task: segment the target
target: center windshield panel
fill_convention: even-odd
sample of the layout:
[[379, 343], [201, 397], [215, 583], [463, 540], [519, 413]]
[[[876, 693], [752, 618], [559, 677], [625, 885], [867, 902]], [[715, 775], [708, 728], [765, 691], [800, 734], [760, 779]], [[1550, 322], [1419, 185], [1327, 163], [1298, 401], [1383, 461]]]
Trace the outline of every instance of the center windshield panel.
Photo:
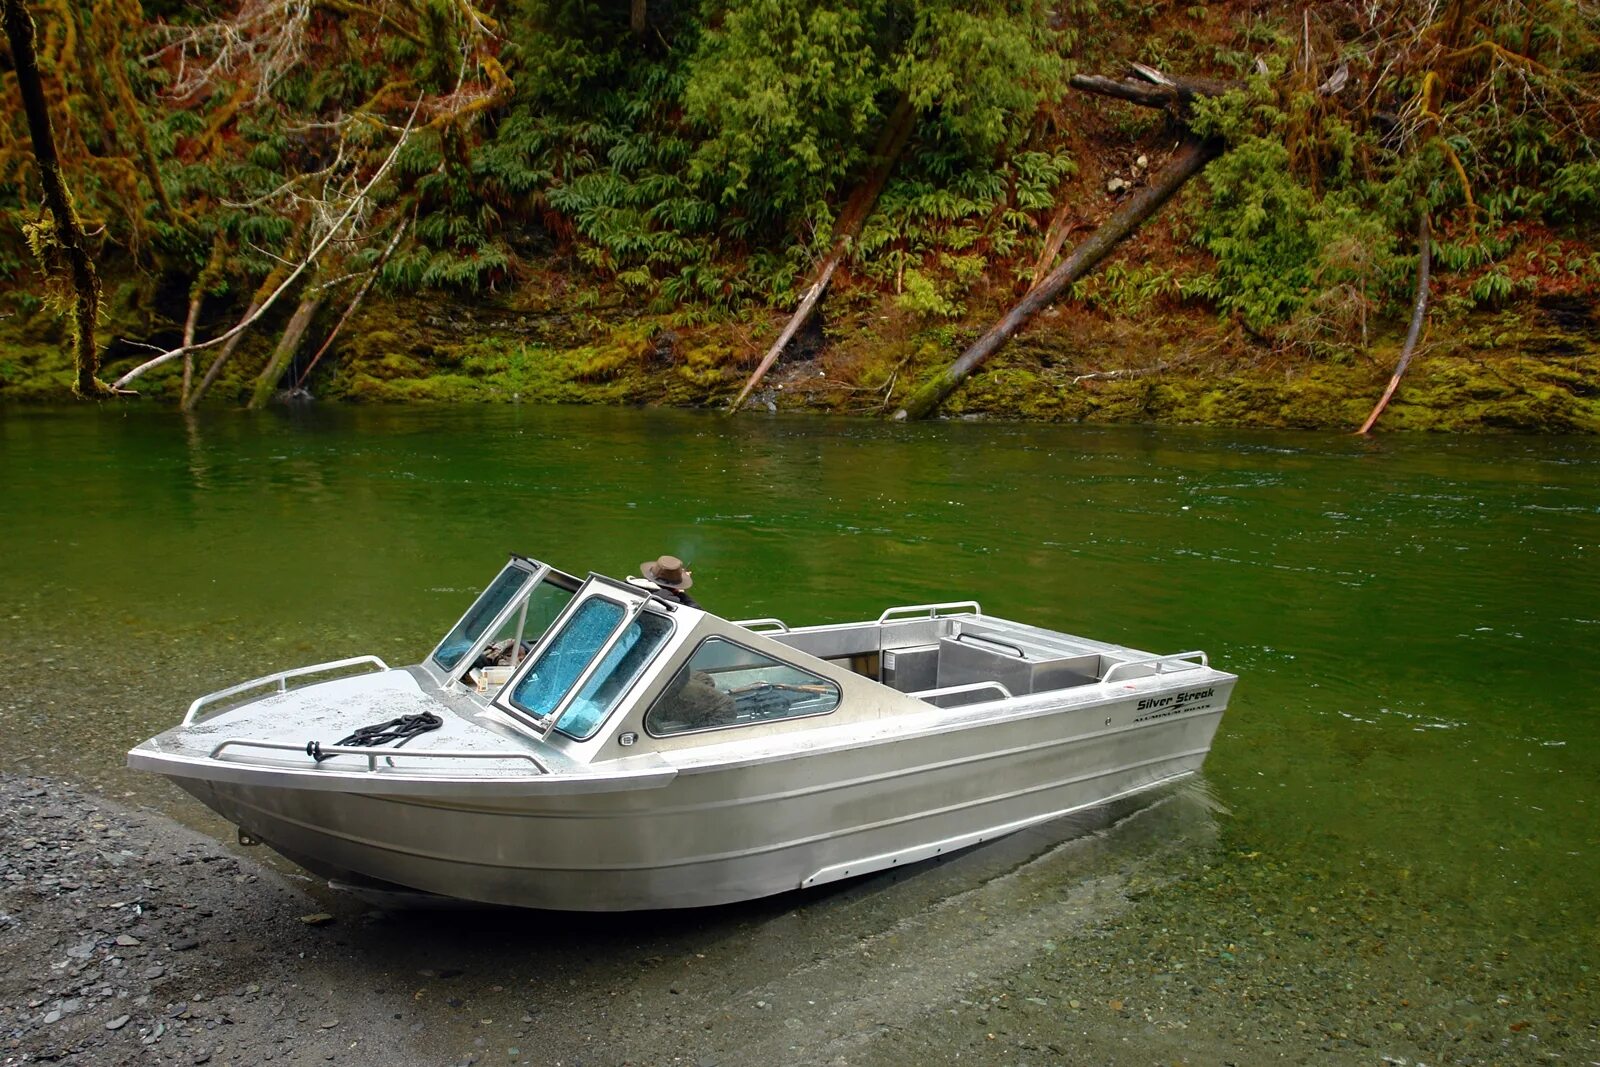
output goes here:
[[594, 595], [579, 605], [516, 684], [508, 700], [514, 708], [539, 719], [549, 718], [604, 649], [604, 656], [576, 696], [568, 704], [554, 728], [580, 741], [592, 737], [620, 699], [654, 657], [673, 629], [670, 619], [648, 611], [635, 616], [613, 643], [612, 638], [629, 613], [622, 604]]

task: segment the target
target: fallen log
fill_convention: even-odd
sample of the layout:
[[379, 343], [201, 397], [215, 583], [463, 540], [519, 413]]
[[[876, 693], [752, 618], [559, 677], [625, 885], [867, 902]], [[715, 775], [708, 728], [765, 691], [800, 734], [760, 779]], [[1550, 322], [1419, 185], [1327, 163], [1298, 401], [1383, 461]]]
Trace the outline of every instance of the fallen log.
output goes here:
[[1071, 86], [1080, 90], [1119, 99], [1144, 106], [1164, 109], [1185, 106], [1197, 98], [1221, 95], [1233, 87], [1225, 83], [1208, 80], [1167, 75], [1141, 64], [1134, 64], [1130, 69], [1130, 75], [1119, 80], [1101, 75], [1073, 75], [1070, 79]]
[[902, 94], [877, 147], [873, 170], [851, 195], [838, 219], [834, 243], [793, 315], [728, 408], [729, 413], [736, 411], [762, 379], [817, 307], [833, 275], [861, 230], [908, 139], [914, 125], [915, 113], [908, 95]]
[[1183, 141], [1166, 165], [1152, 177], [1150, 184], [1126, 200], [1057, 267], [946, 369], [919, 388], [893, 417], [897, 421], [920, 418], [932, 411], [957, 385], [1007, 343], [1009, 339], [1058, 296], [1068, 286], [1083, 277], [1165, 203], [1187, 181], [1223, 152], [1222, 141], [1191, 136]]
[[419, 97], [396, 143], [378, 169], [355, 194], [339, 216], [312, 246], [305, 256], [264, 299], [259, 302], [247, 316], [227, 332], [189, 347], [181, 346], [163, 353], [131, 369], [112, 383], [112, 389], [120, 389], [133, 379], [147, 372], [192, 352], [230, 343], [233, 339], [246, 330], [276, 302], [304, 272], [314, 264], [328, 245], [343, 232], [357, 212], [366, 202], [368, 194], [381, 181], [406, 144], [422, 106], [423, 98]]
[[1367, 435], [1390, 401], [1413, 356], [1425, 320], [1429, 294], [1431, 266], [1431, 236], [1428, 214], [1424, 209], [1419, 224], [1418, 279], [1412, 317], [1398, 363], [1382, 396], [1358, 431], [1357, 435]]
[[[924, 417], [960, 383], [1072, 283], [1085, 275], [1171, 197], [1183, 184], [1224, 151], [1224, 142], [1189, 134], [1162, 170], [1154, 175], [1148, 185], [1122, 203], [1064, 262], [1036, 283], [1008, 313], [943, 372], [917, 390], [893, 418], [898, 421]], [[1172, 76], [1142, 64], [1133, 63], [1126, 78], [1116, 79], [1092, 75], [1074, 75], [1069, 82], [1077, 89], [1167, 111], [1181, 123], [1188, 103], [1199, 97], [1220, 95], [1234, 86], [1204, 79]]]

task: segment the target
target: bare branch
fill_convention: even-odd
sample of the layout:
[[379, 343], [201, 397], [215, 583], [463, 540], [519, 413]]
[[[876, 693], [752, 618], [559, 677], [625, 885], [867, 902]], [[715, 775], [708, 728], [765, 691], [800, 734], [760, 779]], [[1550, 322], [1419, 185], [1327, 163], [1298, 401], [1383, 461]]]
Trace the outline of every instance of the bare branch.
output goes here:
[[225, 333], [204, 342], [171, 350], [130, 370], [112, 385], [117, 388], [150, 370], [181, 357], [187, 352], [200, 351], [225, 342], [249, 328], [317, 259], [336, 234], [363, 207], [370, 192], [385, 176], [407, 141], [423, 101], [420, 97], [413, 108], [401, 135], [382, 164], [355, 196], [351, 198], [342, 215], [312, 247], [300, 263], [256, 309], [254, 313]]

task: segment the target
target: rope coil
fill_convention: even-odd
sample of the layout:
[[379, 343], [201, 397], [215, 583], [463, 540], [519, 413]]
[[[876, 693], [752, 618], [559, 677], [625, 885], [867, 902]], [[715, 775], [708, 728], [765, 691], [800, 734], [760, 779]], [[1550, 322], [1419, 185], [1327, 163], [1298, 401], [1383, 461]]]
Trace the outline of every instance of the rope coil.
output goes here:
[[[417, 714], [399, 717], [386, 722], [360, 727], [336, 743], [338, 747], [377, 747], [393, 741], [397, 749], [421, 734], [440, 728], [443, 724], [442, 718], [430, 712], [422, 712]], [[314, 740], [307, 743], [305, 752], [318, 764], [341, 753], [324, 753], [319, 741]]]

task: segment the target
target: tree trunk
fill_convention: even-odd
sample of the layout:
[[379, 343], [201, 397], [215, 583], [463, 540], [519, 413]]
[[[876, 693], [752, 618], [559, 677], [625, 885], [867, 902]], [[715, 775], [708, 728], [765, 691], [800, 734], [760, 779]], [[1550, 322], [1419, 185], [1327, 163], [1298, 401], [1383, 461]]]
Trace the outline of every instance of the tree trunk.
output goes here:
[[642, 39], [646, 36], [648, 28], [647, 5], [647, 0], [630, 0], [630, 29], [635, 38]]
[[276, 391], [278, 382], [297, 351], [301, 342], [322, 302], [322, 296], [303, 297], [286, 326], [272, 355], [257, 382], [247, 407], [257, 409], [265, 405]]
[[78, 396], [99, 397], [114, 391], [98, 380], [99, 356], [95, 341], [100, 293], [100, 285], [82, 233], [81, 224], [62, 175], [34, 47], [34, 23], [20, 0], [0, 0], [3, 19], [38, 168], [44, 201], [54, 219], [54, 233], [45, 237], [64, 256], [75, 297], [72, 332], [76, 373], [74, 391]]
[[[187, 395], [181, 406], [183, 411], [192, 412], [211, 388], [243, 338], [244, 332], [236, 326], [195, 390]], [[287, 264], [279, 263], [269, 274], [254, 294], [241, 323], [251, 321], [260, 311], [267, 298], [279, 288], [288, 274]]]
[[402, 220], [393, 237], [373, 266], [364, 282], [320, 347], [296, 381], [296, 389], [302, 388], [317, 364], [332, 344], [342, 329], [358, 308], [375, 283], [387, 261], [398, 246], [411, 222], [409, 217]]
[[1418, 245], [1418, 280], [1411, 321], [1398, 363], [1382, 396], [1357, 433], [1367, 435], [1392, 397], [1413, 356], [1425, 319], [1429, 295], [1431, 264], [1431, 234], [1427, 211], [1424, 207], [1419, 225]]
[[1068, 286], [1084, 276], [1163, 205], [1182, 185], [1222, 152], [1222, 142], [1191, 137], [1185, 140], [1165, 167], [1153, 177], [1150, 184], [1125, 201], [1056, 268], [951, 365], [919, 389], [893, 417], [897, 420], [921, 418], [933, 410], [958, 384], [1008, 342], [1011, 337], [1057, 297]]
[[[181, 410], [187, 413], [194, 410], [215, 382], [224, 367], [231, 358], [239, 343], [243, 338], [243, 332], [237, 332], [228, 340], [199, 383], [192, 392], [187, 392], [181, 403]], [[245, 315], [247, 319], [256, 314], [260, 306], [260, 299], [252, 302]], [[186, 357], [193, 354], [186, 352]]]
[[180, 408], [186, 407], [192, 386], [194, 362], [192, 349], [197, 322], [204, 296], [203, 292], [194, 291], [191, 296], [188, 312], [183, 333], [182, 343], [186, 350], [183, 358], [182, 377], [180, 391]]
[[189, 308], [185, 324], [182, 343], [185, 349], [180, 397], [180, 409], [189, 410], [194, 363], [192, 351], [198, 319], [206, 294], [221, 276], [227, 249], [227, 243], [222, 233], [218, 232], [213, 238], [212, 248], [207, 262], [191, 286]]
[[[169, 221], [175, 219], [175, 212], [164, 186], [159, 165], [147, 126], [140, 111], [137, 99], [128, 80], [122, 50], [123, 27], [112, 27], [109, 35], [92, 14], [87, 20], [95, 29], [97, 38], [107, 38], [98, 42], [104, 49], [106, 68], [129, 126], [139, 162], [163, 218]], [[93, 69], [85, 72], [89, 77], [94, 77]]]
[[730, 413], [737, 410], [780, 356], [787, 345], [813, 313], [835, 272], [863, 227], [912, 131], [916, 114], [908, 95], [902, 94], [890, 118], [874, 154], [874, 167], [865, 180], [854, 190], [837, 220], [835, 241], [828, 255], [819, 267], [814, 281], [790, 320], [727, 409]]

